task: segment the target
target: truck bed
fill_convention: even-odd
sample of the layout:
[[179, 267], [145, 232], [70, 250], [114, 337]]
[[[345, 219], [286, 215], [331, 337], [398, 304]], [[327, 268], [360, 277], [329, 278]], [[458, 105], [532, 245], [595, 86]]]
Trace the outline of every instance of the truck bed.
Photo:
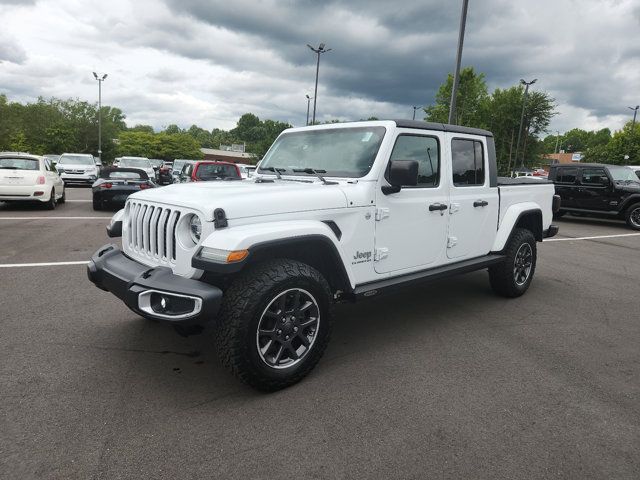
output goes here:
[[513, 185], [550, 184], [554, 183], [548, 180], [532, 177], [522, 177], [513, 178], [509, 177], [498, 177], [497, 182], [498, 186], [505, 185], [511, 186]]
[[499, 226], [503, 223], [506, 214], [510, 207], [517, 204], [527, 209], [541, 209], [543, 216], [543, 230], [548, 229], [552, 221], [552, 206], [555, 189], [553, 182], [522, 177], [520, 178], [498, 178], [498, 186], [500, 201]]

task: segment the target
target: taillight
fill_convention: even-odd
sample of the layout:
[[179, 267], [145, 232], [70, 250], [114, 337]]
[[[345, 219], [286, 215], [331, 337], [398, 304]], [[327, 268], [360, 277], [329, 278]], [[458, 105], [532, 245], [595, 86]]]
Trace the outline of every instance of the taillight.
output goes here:
[[151, 188], [151, 185], [149, 184], [143, 183], [139, 185], [139, 186], [141, 190], [144, 189]]
[[112, 188], [113, 184], [109, 182], [107, 182], [100, 185], [100, 188], [105, 188], [109, 189]]
[[36, 184], [39, 185], [44, 185], [45, 183], [45, 176], [42, 175], [38, 177], [37, 180]]

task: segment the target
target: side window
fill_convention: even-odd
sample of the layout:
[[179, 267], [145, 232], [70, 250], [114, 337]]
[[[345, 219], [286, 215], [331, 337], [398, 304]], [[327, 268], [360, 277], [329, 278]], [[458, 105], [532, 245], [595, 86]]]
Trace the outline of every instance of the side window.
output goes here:
[[582, 170], [581, 183], [585, 185], [603, 186], [609, 183], [608, 178], [604, 169], [597, 168], [595, 169], [586, 169], [586, 168]]
[[576, 180], [577, 174], [577, 168], [562, 168], [558, 170], [557, 177], [556, 179], [557, 183], [570, 184], [574, 184]]
[[484, 151], [482, 142], [468, 139], [454, 139], [452, 142], [452, 166], [453, 182], [455, 186], [466, 186], [483, 185], [485, 177], [484, 158]]
[[406, 134], [398, 136], [391, 155], [390, 160], [413, 160], [417, 161], [419, 165], [418, 172], [418, 180], [417, 187], [437, 187], [439, 183], [439, 144], [437, 138], [432, 137]]

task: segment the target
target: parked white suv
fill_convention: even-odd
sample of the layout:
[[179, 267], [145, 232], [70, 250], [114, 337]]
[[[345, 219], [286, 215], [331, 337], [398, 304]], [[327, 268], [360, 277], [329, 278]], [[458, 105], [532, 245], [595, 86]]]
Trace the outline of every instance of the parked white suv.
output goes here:
[[134, 168], [142, 170], [146, 173], [149, 178], [155, 181], [157, 179], [156, 172], [150, 160], [145, 157], [141, 157], [125, 156], [120, 158], [118, 167], [125, 168]]
[[494, 291], [510, 298], [522, 295], [532, 282], [536, 266], [536, 242], [555, 234], [559, 228], [551, 224], [554, 209], [560, 206], [552, 183], [528, 179], [498, 179], [493, 135], [484, 130], [415, 121], [369, 121], [295, 128], [284, 131], [268, 151], [257, 170], [257, 178], [238, 182], [196, 182], [133, 194], [109, 226], [110, 236], [122, 235], [122, 251], [114, 245], [103, 246], [92, 258], [88, 267], [89, 277], [97, 286], [118, 296], [137, 314], [177, 325], [199, 324], [215, 319], [217, 349], [224, 364], [242, 380], [258, 389], [273, 390], [288, 386], [305, 376], [320, 359], [330, 336], [333, 302], [361, 300], [415, 283], [486, 268]]
[[17, 153], [0, 153], [0, 202], [14, 202], [35, 201], [43, 203], [48, 209], [54, 209], [57, 203], [64, 203], [66, 197], [64, 184], [50, 161], [43, 157], [29, 154]]
[[71, 153], [65, 153], [60, 156], [56, 168], [64, 182], [67, 184], [82, 184], [89, 185], [93, 184], [98, 177], [100, 167], [96, 164], [96, 160], [91, 154]]

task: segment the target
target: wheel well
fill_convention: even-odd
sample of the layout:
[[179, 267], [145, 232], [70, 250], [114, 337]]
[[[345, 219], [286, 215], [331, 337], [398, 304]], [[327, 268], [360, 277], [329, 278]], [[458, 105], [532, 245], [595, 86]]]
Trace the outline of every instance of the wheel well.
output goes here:
[[541, 242], [543, 239], [542, 214], [540, 210], [533, 210], [531, 211], [523, 212], [515, 223], [514, 228], [521, 228], [526, 229], [532, 232], [537, 241]]
[[251, 255], [247, 266], [253, 264], [276, 258], [285, 258], [299, 261], [309, 265], [317, 270], [325, 277], [333, 292], [338, 290], [345, 291], [351, 291], [351, 286], [341, 258], [336, 248], [330, 240], [320, 235], [308, 236], [309, 237], [287, 239], [273, 242], [268, 242], [251, 248]]

